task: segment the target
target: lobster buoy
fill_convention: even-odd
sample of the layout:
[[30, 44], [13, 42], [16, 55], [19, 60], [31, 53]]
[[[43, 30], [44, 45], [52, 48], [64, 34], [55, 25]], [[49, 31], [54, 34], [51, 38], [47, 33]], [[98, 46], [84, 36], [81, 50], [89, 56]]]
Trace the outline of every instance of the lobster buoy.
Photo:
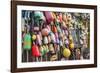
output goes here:
[[49, 44], [49, 47], [48, 48], [50, 52], [55, 53], [54, 49], [53, 44]]
[[26, 33], [24, 37], [23, 44], [23, 48], [26, 50], [30, 50], [31, 48], [31, 35], [28, 33]]
[[47, 31], [51, 31], [50, 25], [47, 25], [46, 28], [49, 30]]
[[48, 43], [52, 42], [51, 41], [50, 35], [48, 35], [47, 39], [48, 37]]
[[68, 39], [65, 39], [65, 44], [67, 44], [68, 46], [69, 42]]
[[41, 14], [40, 20], [43, 20], [45, 23], [46, 19], [44, 15], [43, 12], [40, 12]]
[[52, 20], [53, 22], [53, 18], [51, 12], [47, 11], [45, 11], [44, 14], [49, 25], [51, 22]]
[[63, 46], [63, 43], [61, 39], [59, 42], [60, 46]]
[[47, 36], [50, 32], [47, 28], [43, 28], [45, 29], [41, 29], [43, 30], [41, 31], [43, 36]]
[[57, 18], [55, 13], [53, 12], [51, 12], [51, 14], [54, 21], [56, 18]]
[[48, 51], [48, 46], [43, 46], [45, 45], [41, 46], [40, 47], [41, 56], [47, 55], [46, 54], [49, 50]]
[[55, 33], [55, 37], [58, 38], [58, 33]]
[[59, 16], [59, 21], [62, 22], [62, 13], [60, 13]]
[[59, 38], [56, 38], [56, 43], [59, 44], [60, 43]]
[[37, 32], [40, 30], [38, 26], [34, 26], [33, 30]]
[[60, 34], [61, 33], [61, 29], [60, 26], [57, 26], [57, 30]]
[[39, 57], [41, 55], [39, 49], [37, 45], [33, 45], [32, 48], [32, 56], [37, 57]]
[[52, 28], [51, 28], [54, 33], [57, 33], [57, 29], [56, 26], [53, 25]]
[[40, 35], [38, 33], [36, 36], [37, 42], [40, 46], [42, 43], [41, 38], [40, 40]]
[[69, 32], [68, 34], [68, 30], [66, 30], [64, 31], [66, 36], [68, 36]]
[[67, 27], [64, 21], [63, 21], [61, 25], [63, 29], [67, 29]]
[[74, 43], [70, 43], [69, 45], [70, 49], [74, 49]]
[[44, 40], [43, 44], [44, 42], [44, 44], [48, 44], [48, 39], [45, 35]]
[[67, 58], [71, 55], [71, 51], [67, 48], [64, 48], [63, 52], [63, 56]]
[[41, 45], [40, 48], [41, 55], [42, 57], [45, 53], [44, 54], [44, 49]]
[[70, 34], [69, 36], [69, 40], [72, 41], [73, 41], [73, 38]]
[[67, 14], [67, 19], [68, 21], [72, 20], [72, 18], [71, 14]]
[[67, 17], [65, 12], [62, 16], [63, 21], [67, 22], [65, 21], [67, 21]]
[[59, 34], [59, 38], [63, 38], [64, 35], [61, 31]]
[[76, 59], [80, 59], [81, 55], [80, 49], [77, 49], [75, 50], [76, 54]]
[[42, 47], [43, 47], [44, 54], [47, 54], [49, 52], [48, 47], [47, 45], [43, 45]]
[[36, 40], [36, 35], [33, 34], [32, 37], [33, 40]]
[[54, 33], [51, 32], [50, 35], [52, 43], [56, 43], [56, 39]]
[[42, 34], [43, 33], [39, 32], [40, 40], [42, 40]]
[[43, 16], [42, 15], [40, 11], [34, 11], [34, 18], [39, 19]]

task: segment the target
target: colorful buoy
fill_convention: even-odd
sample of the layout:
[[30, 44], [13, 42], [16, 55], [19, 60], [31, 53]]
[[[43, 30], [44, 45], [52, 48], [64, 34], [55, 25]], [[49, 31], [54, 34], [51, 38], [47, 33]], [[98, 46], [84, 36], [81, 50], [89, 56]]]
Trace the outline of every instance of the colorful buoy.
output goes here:
[[69, 47], [70, 45], [70, 49], [74, 49], [74, 43], [70, 43]]
[[67, 48], [64, 48], [63, 52], [63, 56], [67, 58], [71, 55], [71, 51]]
[[33, 34], [32, 37], [33, 40], [36, 40], [36, 35]]
[[28, 33], [26, 33], [24, 37], [23, 43], [24, 41], [23, 48], [26, 50], [30, 50], [31, 48], [31, 35]]
[[33, 45], [32, 48], [32, 56], [37, 57], [39, 57], [41, 55], [39, 49], [37, 45]]

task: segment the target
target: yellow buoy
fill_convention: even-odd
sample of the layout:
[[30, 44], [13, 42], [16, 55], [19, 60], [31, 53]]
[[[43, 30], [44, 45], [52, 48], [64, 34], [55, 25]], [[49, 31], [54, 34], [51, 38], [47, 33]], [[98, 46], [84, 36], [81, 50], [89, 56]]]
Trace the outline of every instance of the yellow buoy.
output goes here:
[[71, 51], [68, 49], [66, 47], [63, 51], [63, 56], [67, 58], [71, 55]]
[[36, 35], [32, 35], [32, 39], [35, 40], [36, 39]]
[[70, 46], [69, 44], [70, 49], [74, 49], [74, 43], [70, 43]]
[[69, 36], [69, 40], [72, 41], [73, 41], [73, 38], [70, 34]]

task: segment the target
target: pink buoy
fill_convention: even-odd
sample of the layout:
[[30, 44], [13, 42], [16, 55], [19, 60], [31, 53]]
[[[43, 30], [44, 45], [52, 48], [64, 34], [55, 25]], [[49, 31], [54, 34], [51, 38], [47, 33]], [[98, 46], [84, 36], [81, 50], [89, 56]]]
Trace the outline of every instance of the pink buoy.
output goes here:
[[48, 23], [49, 23], [50, 25], [51, 21], [53, 21], [52, 13], [48, 11], [45, 11], [44, 14]]
[[42, 43], [41, 38], [40, 40], [40, 35], [38, 33], [36, 36], [37, 42], [40, 46]]
[[43, 28], [45, 29], [41, 29], [43, 30], [41, 31], [43, 36], [47, 36], [50, 32], [47, 28]]
[[68, 36], [69, 32], [68, 34], [68, 30], [65, 30], [65, 35]]

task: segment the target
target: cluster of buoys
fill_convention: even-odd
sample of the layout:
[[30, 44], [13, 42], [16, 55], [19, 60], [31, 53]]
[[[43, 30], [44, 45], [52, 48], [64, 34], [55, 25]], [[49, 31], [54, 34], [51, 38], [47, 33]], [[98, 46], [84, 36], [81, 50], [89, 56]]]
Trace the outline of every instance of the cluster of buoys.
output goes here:
[[[84, 44], [86, 45], [88, 44], [86, 40], [87, 40], [87, 37], [83, 35], [85, 34], [86, 36], [87, 31], [82, 26], [83, 30], [74, 27], [76, 26], [75, 21], [78, 22], [75, 18], [76, 17], [74, 13], [61, 12], [57, 12], [41, 11], [33, 11], [23, 10], [22, 13], [22, 45], [23, 51], [25, 51], [27, 52], [27, 56], [23, 54], [24, 57], [22, 57], [27, 59], [24, 61], [30, 61], [30, 58], [30, 57], [34, 60], [31, 60], [32, 61], [53, 61], [62, 60], [63, 57], [65, 60], [76, 59], [80, 59], [81, 53], [81, 48], [83, 48]], [[84, 19], [87, 17], [82, 18]], [[77, 43], [80, 42], [81, 40], [81, 43]], [[79, 14], [80, 16], [82, 15], [80, 14]], [[84, 24], [80, 25], [83, 26], [83, 25]], [[78, 23], [77, 25], [79, 26]], [[80, 46], [81, 45], [83, 46]], [[29, 52], [30, 51], [32, 52]], [[75, 58], [72, 58], [73, 57]]]

